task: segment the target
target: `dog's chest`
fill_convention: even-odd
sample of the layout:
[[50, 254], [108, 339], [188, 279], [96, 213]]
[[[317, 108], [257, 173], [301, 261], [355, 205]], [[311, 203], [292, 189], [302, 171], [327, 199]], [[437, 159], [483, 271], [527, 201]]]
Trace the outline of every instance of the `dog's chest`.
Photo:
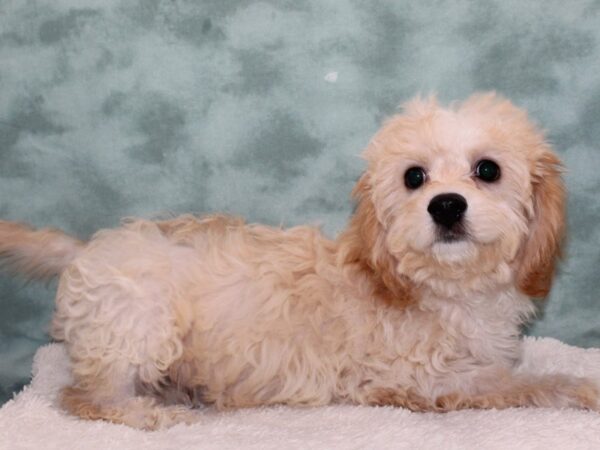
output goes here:
[[403, 314], [381, 321], [375, 336], [371, 336], [371, 346], [369, 350], [373, 356], [389, 362], [389, 373], [382, 369], [381, 375], [407, 383], [417, 380], [431, 385], [448, 382], [454, 386], [461, 377], [468, 378], [492, 367], [511, 367], [520, 357], [519, 327], [532, 309], [530, 301], [509, 290], [493, 296], [471, 297], [463, 302], [431, 296], [420, 305], [407, 309]]

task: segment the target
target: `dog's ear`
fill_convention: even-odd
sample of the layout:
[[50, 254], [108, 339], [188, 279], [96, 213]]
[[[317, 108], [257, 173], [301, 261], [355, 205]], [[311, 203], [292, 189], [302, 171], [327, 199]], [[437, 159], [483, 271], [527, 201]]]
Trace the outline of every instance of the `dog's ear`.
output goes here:
[[557, 262], [561, 255], [561, 247], [565, 231], [565, 190], [561, 175], [563, 166], [550, 149], [546, 148], [535, 164], [532, 171], [533, 213], [529, 223], [529, 234], [520, 251], [519, 256], [517, 276], [517, 287], [528, 296], [541, 298], [547, 295], [551, 287]]
[[409, 280], [398, 274], [396, 269], [397, 263], [395, 259], [387, 250], [385, 244], [385, 230], [378, 220], [372, 197], [369, 175], [366, 173], [361, 176], [352, 193], [353, 198], [358, 202], [349, 226], [339, 239], [340, 247], [340, 254], [343, 259], [343, 263], [358, 264], [360, 269], [368, 276], [374, 284], [378, 297], [390, 304], [406, 304], [414, 299], [414, 290]]

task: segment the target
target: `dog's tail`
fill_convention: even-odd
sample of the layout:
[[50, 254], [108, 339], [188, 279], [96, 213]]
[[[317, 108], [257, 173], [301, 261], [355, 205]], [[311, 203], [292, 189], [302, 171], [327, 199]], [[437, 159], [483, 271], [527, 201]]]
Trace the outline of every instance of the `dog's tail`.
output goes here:
[[48, 228], [36, 230], [26, 225], [12, 222], [0, 221], [0, 266], [19, 273], [30, 279], [49, 279], [61, 273], [78, 254], [84, 246], [83, 242], [58, 230]]

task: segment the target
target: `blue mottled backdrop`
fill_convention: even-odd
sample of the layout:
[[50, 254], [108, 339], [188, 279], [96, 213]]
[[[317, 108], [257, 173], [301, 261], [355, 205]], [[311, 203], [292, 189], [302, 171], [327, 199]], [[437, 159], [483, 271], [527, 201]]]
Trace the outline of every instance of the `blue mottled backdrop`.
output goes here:
[[[59, 227], [84, 238], [100, 227], [116, 226], [122, 216], [223, 210], [272, 224], [315, 223], [333, 237], [344, 225], [352, 208], [348, 195], [363, 165], [357, 156], [384, 118], [394, 112], [397, 105], [416, 93], [436, 91], [443, 100], [462, 98], [477, 90], [495, 89], [526, 108], [546, 130], [568, 167], [570, 241], [566, 263], [543, 316], [530, 332], [583, 346], [600, 346], [600, 197], [600, 124], [600, 1], [439, 1], [281, 0], [263, 1], [217, 0], [0, 0], [0, 218]], [[46, 342], [55, 285], [28, 284], [3, 276], [0, 280], [0, 402], [28, 380], [34, 349]]]

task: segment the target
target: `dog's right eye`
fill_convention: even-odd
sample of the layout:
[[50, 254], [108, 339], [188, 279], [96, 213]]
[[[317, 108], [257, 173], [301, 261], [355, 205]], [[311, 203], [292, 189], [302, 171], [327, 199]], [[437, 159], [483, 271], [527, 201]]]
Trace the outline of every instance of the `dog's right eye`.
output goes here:
[[426, 177], [425, 170], [420, 167], [411, 167], [405, 172], [404, 177], [405, 184], [408, 189], [416, 189], [420, 187], [425, 181]]

